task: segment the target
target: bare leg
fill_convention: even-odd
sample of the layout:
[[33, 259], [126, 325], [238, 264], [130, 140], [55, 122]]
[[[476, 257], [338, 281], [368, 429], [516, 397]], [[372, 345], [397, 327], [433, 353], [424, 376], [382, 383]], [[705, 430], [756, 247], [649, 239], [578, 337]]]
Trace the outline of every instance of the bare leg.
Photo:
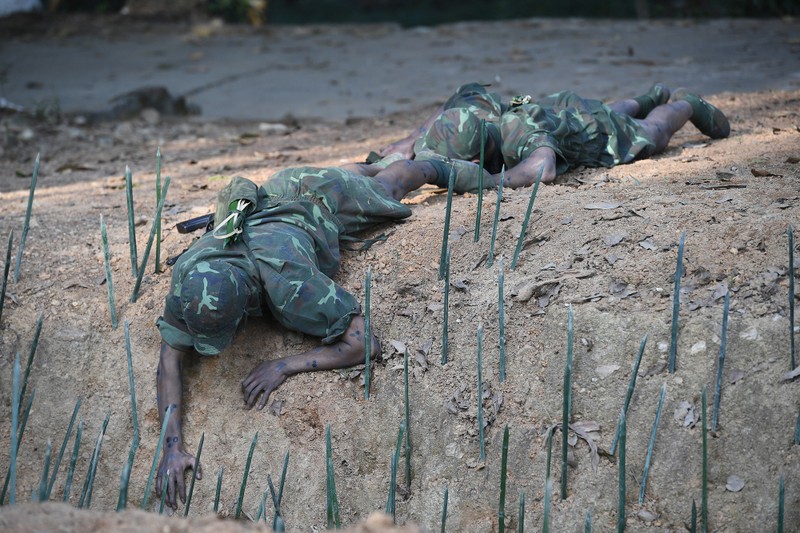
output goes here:
[[617, 101], [607, 105], [613, 110], [618, 113], [628, 115], [632, 117], [636, 117], [640, 111], [640, 107], [639, 103], [635, 100], [631, 99], [626, 99], [624, 100]]
[[645, 119], [640, 121], [656, 145], [653, 154], [662, 152], [668, 144], [671, 137], [692, 117], [692, 107], [688, 102], [682, 101], [678, 101], [656, 107]]
[[426, 184], [434, 184], [439, 176], [435, 166], [429, 162], [425, 161], [402, 160], [391, 164], [376, 174], [374, 179], [380, 183], [394, 199], [399, 200], [403, 198], [410, 192], [417, 189]]

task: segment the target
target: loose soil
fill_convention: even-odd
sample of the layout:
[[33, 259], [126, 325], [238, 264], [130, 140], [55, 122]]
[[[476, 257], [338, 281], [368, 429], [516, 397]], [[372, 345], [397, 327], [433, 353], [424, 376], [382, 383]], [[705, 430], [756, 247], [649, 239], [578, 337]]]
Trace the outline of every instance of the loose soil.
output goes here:
[[[561, 433], [554, 435], [552, 530], [581, 531], [588, 511], [595, 531], [610, 531], [617, 522], [619, 461], [608, 454], [641, 338], [648, 338], [627, 419], [627, 524], [629, 531], [681, 531], [690, 521], [692, 500], [701, 501], [700, 393], [707, 387], [710, 419], [721, 339], [724, 293], [731, 293], [718, 431], [708, 434], [708, 518], [712, 531], [760, 531], [777, 527], [779, 478], [786, 479], [786, 527], [800, 522], [799, 447], [794, 443], [800, 393], [796, 382], [781, 380], [790, 367], [788, 226], [799, 226], [800, 90], [710, 95], [732, 120], [731, 138], [711, 142], [688, 124], [660, 156], [611, 169], [580, 169], [539, 190], [519, 264], [508, 270], [532, 189], [503, 192], [493, 266], [486, 264], [496, 199], [494, 192], [484, 194], [480, 239], [473, 241], [477, 195], [453, 198], [448, 364], [441, 365], [444, 284], [437, 277], [446, 193], [429, 186], [408, 197], [414, 214], [406, 223], [376, 228], [366, 236], [390, 235], [364, 252], [345, 252], [337, 281], [363, 300], [365, 272], [372, 267], [372, 322], [381, 335], [383, 354], [372, 369], [370, 399], [366, 402], [359, 369], [299, 375], [282, 384], [262, 413], [243, 408], [239, 382], [259, 361], [314, 347], [317, 340], [284, 330], [269, 319], [250, 319], [224, 356], [190, 360], [186, 369], [184, 439], [193, 451], [204, 431], [203, 478], [196, 486], [191, 515], [212, 513], [217, 468], [224, 468], [220, 513], [232, 514], [251, 437], [259, 432], [243, 508], [254, 517], [269, 475], [277, 480], [286, 450], [291, 454], [282, 509], [289, 531], [320, 530], [325, 524], [325, 426], [331, 424], [336, 481], [343, 522], [350, 525], [385, 507], [390, 477], [390, 460], [403, 414], [402, 346], [408, 347], [412, 453], [410, 494], [399, 461], [397, 521], [439, 530], [444, 489], [449, 488], [448, 531], [497, 531], [502, 433], [510, 428], [506, 524], [516, 529], [519, 493], [525, 491], [527, 527], [542, 528], [547, 429], [561, 422], [569, 304], [574, 314], [572, 423], [600, 427], [588, 435], [601, 452], [595, 467], [585, 439], [571, 445], [566, 500], [560, 500]], [[234, 174], [260, 182], [282, 167], [304, 165], [326, 166], [361, 160], [368, 152], [402, 136], [433, 110], [426, 105], [411, 112], [334, 124], [301, 122], [283, 134], [271, 134], [256, 123], [161, 118], [79, 126], [68, 120], [38, 121], [16, 113], [1, 118], [4, 157], [0, 163], [0, 235], [13, 231], [16, 254], [36, 151], [44, 154], [18, 283], [10, 281], [0, 328], [1, 442], [9, 442], [13, 355], [26, 359], [39, 313], [45, 317], [28, 389], [37, 391], [18, 461], [17, 498], [26, 502], [38, 485], [47, 440], [58, 450], [75, 401], [81, 397], [84, 435], [70, 502], [75, 504], [102, 420], [110, 412], [91, 508], [103, 512], [116, 509], [120, 475], [133, 434], [122, 321], [129, 322], [142, 439], [129, 488], [131, 506], [139, 506], [159, 433], [154, 384], [160, 338], [155, 325], [171, 280], [163, 260], [184, 250], [196, 236], [178, 234], [175, 223], [213, 210], [215, 194]], [[161, 146], [164, 174], [172, 177], [163, 223], [160, 273], [154, 273], [152, 253], [137, 302], [133, 303], [124, 182], [126, 165], [133, 173], [139, 256], [143, 254], [155, 207], [155, 152]], [[679, 239], [686, 232], [675, 374], [667, 374], [674, 276]], [[101, 214], [108, 225], [113, 279], [120, 325], [111, 328], [99, 228]], [[477, 329], [484, 326], [483, 364], [486, 461], [480, 463], [477, 424]], [[506, 381], [499, 382], [498, 265], [505, 263]], [[666, 393], [643, 504], [636, 503], [661, 385]], [[28, 531], [40, 519], [37, 507], [23, 513], [3, 509], [0, 516], [10, 530]], [[90, 529], [97, 517], [47, 506], [40, 512], [55, 513], [77, 529]], [[54, 488], [53, 499], [62, 499], [66, 460]], [[725, 489], [731, 475], [745, 481], [740, 492]], [[0, 473], [8, 467], [8, 446], [0, 450]]]

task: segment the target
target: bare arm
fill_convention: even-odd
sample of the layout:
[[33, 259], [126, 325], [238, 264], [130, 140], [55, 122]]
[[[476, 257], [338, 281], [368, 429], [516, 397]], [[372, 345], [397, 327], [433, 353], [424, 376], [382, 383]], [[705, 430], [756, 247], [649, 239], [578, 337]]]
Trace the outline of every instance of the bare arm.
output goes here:
[[[336, 369], [348, 367], [364, 362], [365, 352], [364, 330], [365, 326], [363, 317], [359, 316], [353, 318], [349, 327], [338, 341], [333, 344], [320, 346], [299, 354], [278, 359], [265, 361], [254, 368], [242, 382], [242, 389], [245, 403], [249, 409], [255, 404], [259, 394], [264, 393], [256, 408], [263, 409], [271, 393], [290, 376], [302, 372]], [[381, 351], [377, 339], [373, 334], [372, 353], [376, 355]]]
[[[186, 494], [184, 478], [185, 471], [194, 467], [194, 457], [184, 451], [182, 432], [183, 363], [186, 352], [172, 347], [162, 341], [159, 364], [157, 372], [157, 399], [159, 414], [159, 419], [162, 423], [167, 409], [170, 408], [170, 415], [164, 435], [163, 453], [156, 479], [156, 493], [160, 495], [162, 490], [167, 490], [166, 503], [174, 509], [177, 507], [177, 496], [185, 503]], [[202, 474], [199, 468], [196, 473], [197, 479], [201, 479]], [[165, 482], [169, 471], [169, 484]]]
[[402, 153], [408, 159], [413, 159], [414, 155], [413, 149], [415, 142], [425, 134], [436, 119], [444, 110], [444, 105], [440, 105], [423, 123], [421, 126], [415, 129], [407, 136], [399, 141], [397, 141], [382, 148], [378, 152], [380, 156], [384, 157], [392, 153]]
[[552, 183], [556, 177], [556, 155], [555, 151], [548, 147], [540, 147], [535, 150], [525, 159], [516, 166], [505, 172], [505, 178], [504, 187], [516, 188], [530, 186], [535, 183], [540, 171], [542, 172], [541, 182], [547, 184]]

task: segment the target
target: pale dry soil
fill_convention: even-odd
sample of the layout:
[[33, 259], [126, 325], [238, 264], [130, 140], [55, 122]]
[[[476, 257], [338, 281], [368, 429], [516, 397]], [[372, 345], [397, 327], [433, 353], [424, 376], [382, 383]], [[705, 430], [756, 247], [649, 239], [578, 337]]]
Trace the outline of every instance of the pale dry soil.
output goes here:
[[[259, 361], [313, 347], [317, 340], [284, 330], [269, 319], [250, 319], [230, 350], [218, 358], [191, 359], [186, 370], [185, 440], [192, 452], [204, 431], [203, 478], [196, 487], [191, 516], [211, 514], [217, 470], [224, 467], [220, 514], [232, 515], [251, 438], [259, 432], [243, 508], [253, 517], [269, 476], [278, 479], [285, 450], [291, 450], [283, 507], [288, 531], [319, 530], [325, 525], [325, 425], [331, 424], [336, 480], [343, 522], [350, 525], [387, 505], [391, 454], [403, 414], [402, 346], [410, 351], [411, 480], [408, 494], [401, 457], [396, 520], [438, 531], [445, 487], [449, 488], [448, 531], [496, 531], [502, 434], [509, 427], [507, 523], [516, 529], [519, 493], [525, 491], [527, 528], [542, 527], [545, 486], [545, 430], [561, 421], [569, 303], [574, 314], [572, 423], [582, 423], [601, 452], [595, 469], [586, 440], [571, 445], [566, 500], [560, 500], [560, 432], [554, 438], [552, 530], [581, 532], [587, 511], [597, 532], [615, 528], [618, 505], [618, 458], [607, 456], [641, 338], [648, 338], [627, 418], [626, 505], [628, 531], [683, 531], [693, 502], [701, 499], [700, 393], [706, 386], [711, 414], [721, 338], [724, 293], [731, 292], [718, 430], [708, 435], [709, 522], [711, 531], [774, 531], [777, 522], [779, 477], [786, 478], [786, 529], [800, 523], [799, 447], [793, 444], [800, 394], [797, 383], [781, 380], [790, 367], [788, 225], [798, 226], [800, 187], [800, 91], [716, 94], [709, 97], [732, 118], [731, 138], [710, 142], [688, 124], [662, 156], [611, 169], [580, 169], [539, 190], [522, 254], [514, 271], [508, 268], [532, 189], [503, 192], [493, 267], [485, 265], [496, 202], [495, 192], [484, 194], [480, 239], [473, 241], [477, 195], [453, 198], [448, 364], [441, 366], [443, 283], [437, 275], [447, 194], [428, 186], [408, 199], [414, 215], [405, 223], [377, 228], [367, 236], [390, 235], [365, 252], [345, 252], [338, 281], [363, 300], [365, 272], [372, 268], [372, 322], [381, 335], [383, 355], [373, 366], [370, 400], [365, 401], [360, 371], [324, 372], [293, 377], [276, 391], [269, 410], [245, 410], [239, 382]], [[0, 328], [0, 442], [9, 443], [12, 361], [18, 351], [25, 362], [39, 313], [45, 318], [28, 388], [37, 392], [19, 455], [17, 500], [28, 501], [39, 482], [46, 441], [59, 449], [75, 401], [81, 397], [84, 432], [70, 503], [76, 503], [102, 419], [110, 412], [91, 509], [112, 512], [116, 507], [120, 474], [133, 433], [122, 321], [129, 321], [142, 440], [131, 477], [130, 506], [139, 506], [159, 433], [154, 384], [160, 338], [155, 326], [171, 278], [163, 260], [183, 250], [196, 236], [177, 234], [175, 223], [212, 210], [216, 193], [235, 174], [260, 182], [282, 167], [301, 165], [334, 165], [363, 158], [369, 151], [398, 138], [432, 110], [426, 106], [413, 112], [335, 125], [301, 123], [286, 134], [271, 135], [248, 122], [140, 120], [80, 127], [68, 122], [45, 123], [13, 115], [2, 118], [4, 157], [0, 164], [0, 236], [14, 230], [16, 254], [35, 154], [43, 157], [19, 282], [10, 281]], [[155, 208], [155, 152], [161, 146], [164, 174], [172, 177], [164, 216], [160, 273], [154, 273], [152, 254], [138, 300], [134, 304], [123, 173], [127, 164], [133, 173], [139, 252], [142, 256]], [[99, 517], [48, 506], [0, 510], [0, 522], [10, 531], [91, 529]], [[686, 231], [676, 373], [667, 373], [674, 276], [679, 238]], [[486, 463], [478, 462], [476, 333], [483, 325], [483, 410], [486, 421]], [[111, 328], [99, 228], [101, 214], [108, 225], [112, 268], [120, 326]], [[498, 259], [505, 262], [506, 380], [499, 382]], [[666, 392], [643, 505], [636, 503], [661, 385]], [[188, 527], [177, 518], [153, 519], [151, 529]], [[61, 501], [67, 463], [65, 459], [52, 498]], [[0, 473], [8, 468], [9, 446], [0, 446]], [[725, 488], [731, 475], [745, 482], [738, 493]], [[686, 401], [696, 413], [686, 422]], [[43, 526], [43, 513], [58, 518]], [[142, 514], [123, 515], [138, 524]]]

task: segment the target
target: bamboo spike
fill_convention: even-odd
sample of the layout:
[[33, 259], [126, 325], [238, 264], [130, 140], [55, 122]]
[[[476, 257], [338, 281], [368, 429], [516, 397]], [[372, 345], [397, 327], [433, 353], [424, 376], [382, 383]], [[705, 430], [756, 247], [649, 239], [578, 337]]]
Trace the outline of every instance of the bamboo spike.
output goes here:
[[135, 446], [138, 447], [140, 440], [140, 433], [137, 413], [135, 387], [133, 366], [132, 361], [132, 354], [129, 329], [129, 323], [126, 319], [124, 322], [125, 345], [126, 349], [128, 374], [129, 380], [129, 387], [131, 403], [131, 414], [133, 426]]
[[796, 445], [800, 445], [800, 413], [799, 411], [796, 424], [795, 435], [794, 441]]
[[449, 246], [446, 251], [445, 262], [444, 297], [443, 322], [442, 345], [442, 355], [441, 364], [444, 365], [447, 363], [449, 342], [448, 343], [449, 315], [449, 303], [450, 281], [450, 266], [451, 250]]
[[43, 470], [40, 482], [40, 485], [36, 501], [41, 502], [47, 501], [47, 483], [49, 475], [52, 447], [51, 440], [48, 439], [46, 447]]
[[391, 457], [391, 469], [389, 493], [386, 506], [385, 512], [392, 515], [393, 523], [396, 523], [395, 508], [395, 494], [397, 466], [397, 451], [393, 449]]
[[[265, 488], [264, 492], [263, 490], [260, 506], [259, 514], [263, 513], [264, 522], [266, 523], [267, 507], [267, 498], [268, 488]], [[256, 517], [255, 523], [259, 522], [259, 517]], [[276, 517], [277, 519], [277, 514]]]
[[477, 417], [480, 449], [479, 456], [479, 462], [485, 463], [485, 445], [483, 411], [482, 384], [482, 360], [483, 328], [482, 322], [478, 327], [477, 338], [477, 386], [477, 402], [478, 406]]
[[108, 412], [105, 418], [98, 436], [95, 449], [87, 474], [83, 490], [79, 504], [79, 508], [84, 508], [84, 503], [86, 510], [90, 508], [91, 501], [93, 493], [93, 485], [95, 480], [97, 468], [103, 441], [111, 414]]
[[118, 322], [116, 310], [114, 289], [113, 284], [112, 273], [110, 263], [110, 257], [106, 225], [101, 214], [100, 217], [101, 239], [104, 257], [104, 262], [107, 286], [107, 292], [111, 323], [114, 330], [117, 328]]
[[127, 494], [130, 478], [131, 468], [127, 460], [123, 465], [120, 481], [120, 489], [118, 501], [117, 506], [117, 512], [121, 512], [126, 508], [127, 504]]
[[223, 468], [221, 465], [218, 470], [217, 482], [216, 487], [213, 509], [214, 514], [217, 514], [218, 512], [219, 503], [222, 483], [223, 473]]
[[690, 533], [696, 533], [697, 529], [697, 511], [695, 499], [693, 497], [692, 504], [691, 514]]
[[163, 514], [163, 510], [164, 510], [167, 492], [168, 492], [167, 487], [169, 487], [170, 477], [171, 472], [167, 469], [166, 476], [166, 485], [163, 489], [161, 494], [159, 507], [158, 514]]
[[626, 480], [625, 476], [626, 470], [626, 414], [624, 410], [620, 410], [620, 421], [619, 425], [620, 429], [619, 438], [620, 443], [619, 460], [619, 495], [617, 525], [617, 532], [622, 533], [625, 529], [625, 514], [626, 492]]
[[571, 406], [571, 387], [573, 356], [573, 311], [570, 303], [568, 310], [567, 360], [565, 366], [563, 387], [564, 395], [563, 400], [562, 423], [562, 454], [561, 477], [561, 500], [567, 499], [567, 474], [568, 437]]
[[410, 496], [411, 468], [411, 464], [410, 460], [411, 454], [410, 427], [410, 415], [409, 392], [408, 365], [408, 350], [404, 349], [404, 393], [405, 415], [405, 437], [404, 441], [405, 465], [405, 475], [406, 497]]
[[24, 399], [32, 366], [39, 340], [44, 318], [44, 313], [40, 312], [35, 329], [33, 338], [30, 349], [22, 382], [20, 396], [20, 401]]
[[[285, 454], [279, 486], [278, 492], [278, 496], [277, 500], [279, 505], [281, 504], [284, 487], [288, 466], [289, 454], [288, 448]], [[279, 521], [280, 517], [276, 514], [274, 518], [273, 517], [272, 529], [276, 531], [278, 530]], [[281, 525], [283, 523], [282, 518], [280, 521]]]
[[52, 474], [49, 481], [45, 496], [45, 500], [49, 500], [66, 448], [69, 439], [71, 435], [75, 420], [82, 401], [83, 400], [79, 398], [76, 403], [63, 441], [58, 455], [54, 464]]
[[129, 235], [130, 255], [132, 267], [132, 274], [135, 279], [138, 275], [138, 264], [136, 236], [134, 214], [132, 175], [130, 168], [126, 166], [125, 171], [126, 193], [127, 212]]
[[[159, 438], [146, 484], [144, 496], [141, 503], [141, 510], [147, 509], [146, 508], [150, 493], [152, 482], [155, 475], [156, 469], [161, 452], [168, 422], [171, 414], [171, 407], [167, 407], [165, 411], [164, 417], [162, 424]], [[166, 490], [166, 486], [162, 486], [162, 491]]]
[[79, 450], [83, 428], [83, 420], [80, 420], [76, 432], [76, 436], [72, 454], [68, 470], [62, 501], [67, 502], [69, 501], [70, 491], [73, 478]]
[[444, 492], [442, 512], [441, 521], [441, 526], [440, 533], [445, 533], [446, 527], [447, 512], [448, 502], [448, 485], [446, 482]]
[[[35, 395], [36, 389], [33, 388], [26, 404], [26, 407], [21, 420], [18, 425], [17, 437], [16, 438], [15, 455], [17, 454], [20, 448], [29, 416]], [[11, 473], [11, 463], [4, 482], [3, 490], [0, 494], [0, 504], [2, 504], [5, 500], [6, 493], [9, 486]]]
[[525, 491], [522, 489], [520, 489], [519, 494], [519, 501], [518, 524], [518, 533], [524, 533], [524, 526], [525, 520], [524, 522], [525, 512]]
[[499, 533], [504, 533], [505, 529], [505, 501], [506, 493], [507, 469], [509, 431], [508, 424], [505, 424], [502, 447], [500, 478], [500, 498], [498, 516], [498, 529]]
[[784, 481], [784, 477], [781, 475], [779, 483], [779, 494], [778, 517], [778, 522], [777, 533], [783, 533], [784, 512], [785, 506], [785, 496]]
[[730, 292], [728, 291], [725, 295], [724, 303], [720, 350], [718, 358], [717, 378], [715, 387], [714, 402], [712, 416], [711, 431], [716, 433], [718, 424], [723, 370], [726, 352], [728, 316], [729, 314]]
[[[13, 370], [12, 401], [11, 426], [10, 431], [11, 440], [9, 469], [10, 487], [9, 504], [15, 504], [16, 488], [16, 471], [17, 455], [20, 439], [18, 421], [19, 416], [20, 392], [20, 370], [19, 353], [17, 352], [14, 363]], [[5, 496], [5, 486], [1, 497], [0, 498], [0, 503], [3, 503]]]
[[2, 318], [2, 314], [7, 286], [8, 277], [10, 269], [11, 261], [11, 252], [13, 241], [13, 229], [9, 234], [7, 247], [7, 251], [5, 259], [3, 276], [2, 283], [2, 289], [0, 289], [0, 319]]
[[499, 345], [499, 380], [501, 384], [505, 381], [506, 373], [505, 348], [505, 338], [504, 299], [504, 267], [502, 257], [498, 264], [498, 305]]
[[643, 504], [647, 480], [648, 475], [653, 451], [664, 399], [666, 390], [666, 383], [663, 383], [661, 389], [660, 396], [654, 421], [645, 462], [640, 489], [638, 502], [640, 506]]
[[517, 263], [523, 244], [533, 207], [535, 198], [538, 190], [543, 173], [544, 167], [542, 167], [539, 172], [538, 176], [533, 188], [520, 233], [510, 268], [513, 271], [516, 267]]
[[[156, 179], [155, 183], [156, 195], [156, 206], [160, 202], [161, 192], [161, 152], [160, 145], [157, 149], [156, 158]], [[160, 265], [160, 254], [161, 232], [161, 219], [157, 220], [155, 247], [155, 262], [154, 273], [158, 274], [161, 272]]]
[[678, 325], [681, 280], [683, 273], [683, 256], [686, 232], [683, 230], [681, 236], [679, 245], [675, 275], [674, 280], [673, 303], [673, 310], [671, 332], [671, 339], [669, 357], [669, 365], [668, 369], [669, 373], [674, 373], [676, 368], [677, 345]]
[[235, 519], [239, 519], [242, 507], [251, 463], [253, 454], [258, 438], [258, 430], [252, 439], [244, 470], [235, 512]]
[[188, 517], [194, 489], [195, 483], [199, 469], [200, 459], [203, 447], [204, 439], [204, 432], [202, 432], [198, 447], [197, 454], [196, 454], [188, 493], [184, 510], [184, 517]]
[[789, 256], [789, 311], [790, 333], [790, 362], [791, 366], [790, 370], [794, 370], [796, 366], [795, 333], [794, 334], [795, 320], [795, 307], [794, 268], [794, 252], [793, 229], [790, 223], [787, 232], [788, 236]]
[[[269, 492], [275, 508], [275, 519], [280, 518], [280, 503], [277, 497], [272, 480], [270, 475], [268, 473], [267, 479]], [[265, 513], [264, 518], [266, 524], [266, 502], [265, 505]]]
[[585, 525], [584, 529], [585, 533], [591, 533], [592, 529], [591, 520], [591, 511], [587, 511], [585, 522]]
[[542, 533], [549, 533], [549, 521], [551, 501], [552, 484], [550, 474], [551, 455], [552, 449], [552, 441], [553, 431], [551, 430], [548, 435], [547, 442], [547, 461], [546, 470], [545, 489], [543, 517], [543, 526]]
[[702, 499], [701, 501], [702, 507], [701, 511], [702, 515], [702, 532], [707, 533], [708, 527], [708, 497], [707, 474], [707, 420], [706, 413], [707, 409], [706, 388], [705, 385], [702, 390], [702, 412], [701, 416], [702, 424]]
[[493, 262], [496, 238], [503, 192], [503, 184], [505, 180], [505, 165], [502, 166], [501, 173], [501, 178], [497, 187], [497, 196], [492, 231], [490, 245], [490, 250], [487, 259], [487, 268], [491, 267]]
[[477, 206], [474, 236], [474, 242], [478, 242], [480, 235], [480, 227], [482, 211], [484, 176], [483, 172], [485, 159], [485, 146], [487, 133], [485, 119], [481, 119], [480, 124], [480, 148], [479, 163], [480, 167], [479, 172], [478, 201]]
[[[648, 337], [647, 333], [641, 340], [639, 349], [629, 382], [623, 409], [627, 413], [634, 390], [640, 364]], [[612, 456], [614, 454], [619, 436], [619, 426], [618, 426], [611, 446], [609, 452]]]
[[441, 251], [440, 258], [438, 279], [442, 280], [444, 276], [446, 255], [449, 248], [449, 232], [452, 203], [452, 199], [455, 177], [455, 173], [453, 168], [451, 165], [448, 182], [448, 190], [445, 216]]
[[327, 528], [330, 529], [334, 528], [338, 529], [340, 526], [338, 500], [336, 493], [334, 472], [332, 456], [332, 450], [330, 429], [330, 425], [326, 424], [326, 431], [325, 441], [326, 449], [326, 460], [327, 482], [327, 507], [326, 511], [327, 517]]
[[367, 268], [365, 291], [365, 306], [366, 310], [365, 315], [365, 368], [364, 372], [365, 380], [365, 400], [369, 400], [370, 380], [370, 369], [372, 341], [371, 335], [370, 312], [371, 275], [371, 266]]
[[399, 458], [401, 453], [402, 447], [404, 440], [403, 441], [405, 426], [404, 422], [401, 421], [399, 428], [395, 449], [397, 457]]
[[30, 185], [29, 194], [20, 242], [17, 253], [14, 274], [14, 278], [15, 284], [19, 280], [21, 261], [30, 225], [30, 220], [35, 190], [37, 182], [40, 163], [40, 154], [37, 154], [34, 164], [34, 168]]
[[152, 245], [155, 236], [156, 222], [161, 220], [161, 216], [169, 187], [170, 183], [170, 176], [166, 176], [162, 190], [162, 195], [158, 204], [149, 236], [142, 259], [141, 265], [138, 270], [136, 280], [130, 302], [135, 303], [137, 298]]

